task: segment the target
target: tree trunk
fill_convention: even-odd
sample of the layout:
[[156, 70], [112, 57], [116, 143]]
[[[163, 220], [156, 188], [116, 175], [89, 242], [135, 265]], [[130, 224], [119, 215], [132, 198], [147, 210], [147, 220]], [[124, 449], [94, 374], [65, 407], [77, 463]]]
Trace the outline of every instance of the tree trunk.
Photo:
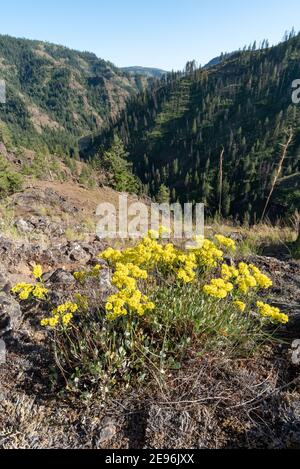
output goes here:
[[261, 219], [261, 222], [263, 222], [270, 202], [276, 185], [279, 178], [281, 174], [284, 161], [285, 161], [288, 151], [290, 145], [291, 145], [293, 138], [293, 130], [291, 129], [287, 132], [288, 138], [287, 143], [285, 144], [281, 144], [283, 150], [281, 158], [273, 180], [270, 192], [265, 205]]
[[298, 237], [296, 241], [292, 250], [293, 255], [296, 259], [300, 259], [300, 222], [299, 224], [298, 233]]

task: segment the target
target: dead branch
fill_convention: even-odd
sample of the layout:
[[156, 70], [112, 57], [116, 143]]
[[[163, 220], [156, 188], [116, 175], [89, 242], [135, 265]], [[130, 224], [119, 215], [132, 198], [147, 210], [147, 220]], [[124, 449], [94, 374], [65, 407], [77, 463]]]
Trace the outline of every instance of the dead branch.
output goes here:
[[273, 180], [270, 192], [265, 205], [261, 219], [261, 221], [263, 221], [265, 217], [267, 210], [273, 194], [275, 188], [278, 180], [281, 174], [284, 161], [285, 161], [289, 147], [292, 142], [293, 136], [293, 131], [291, 128], [288, 133], [288, 139], [286, 143], [287, 144], [281, 144], [283, 150], [281, 158], [275, 175]]
[[225, 151], [223, 146], [220, 156], [219, 172], [220, 178], [220, 183], [219, 181], [220, 187], [220, 192], [219, 197], [220, 195], [219, 202], [219, 214], [221, 217], [222, 211], [222, 205], [223, 187], [223, 169], [224, 153]]

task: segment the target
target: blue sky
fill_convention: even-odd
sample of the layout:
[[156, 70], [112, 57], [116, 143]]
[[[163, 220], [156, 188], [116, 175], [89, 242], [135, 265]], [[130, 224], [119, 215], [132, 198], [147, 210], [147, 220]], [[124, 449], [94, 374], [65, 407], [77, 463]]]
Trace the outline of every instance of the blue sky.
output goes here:
[[10, 0], [0, 3], [0, 33], [20, 37], [44, 40], [64, 45], [75, 49], [92, 51], [100, 57], [111, 61], [119, 66], [136, 65], [159, 67], [167, 70], [182, 69], [188, 60], [194, 59], [202, 65], [223, 51], [231, 51], [257, 40], [268, 38], [272, 44], [281, 40], [285, 31], [295, 27], [296, 31], [300, 31], [299, 0], [129, 0], [25, 0]]

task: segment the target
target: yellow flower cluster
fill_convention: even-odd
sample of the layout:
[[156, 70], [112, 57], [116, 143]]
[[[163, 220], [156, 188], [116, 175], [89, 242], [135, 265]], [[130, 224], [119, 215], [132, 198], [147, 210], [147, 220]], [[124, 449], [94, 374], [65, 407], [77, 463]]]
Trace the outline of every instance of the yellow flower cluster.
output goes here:
[[265, 275], [256, 267], [252, 265], [248, 265], [244, 263], [239, 263], [239, 274], [236, 280], [236, 284], [238, 285], [239, 292], [242, 294], [247, 295], [251, 289], [257, 288], [258, 289], [269, 289], [273, 284], [271, 280]]
[[279, 308], [273, 307], [269, 305], [262, 302], [257, 302], [257, 306], [260, 314], [262, 317], [267, 318], [280, 323], [285, 324], [289, 322], [289, 320], [288, 316], [282, 313]]
[[242, 295], [247, 295], [251, 289], [258, 287], [258, 284], [255, 278], [252, 274], [250, 270], [248, 265], [244, 263], [240, 263], [239, 266], [238, 271], [239, 269], [239, 274], [236, 280], [236, 284], [238, 288], [239, 293], [244, 294]]
[[235, 266], [230, 266], [226, 264], [223, 264], [221, 267], [221, 276], [224, 280], [228, 281], [229, 280], [236, 279], [239, 275], [239, 270], [234, 267]]
[[[144, 239], [134, 247], [127, 249], [122, 252], [111, 248], [104, 251], [101, 255], [115, 270], [113, 277], [113, 284], [121, 291], [109, 300], [107, 307], [110, 317], [119, 317], [127, 314], [128, 308], [142, 314], [146, 311], [139, 301], [142, 295], [137, 288], [137, 279], [145, 280], [151, 271], [155, 269], [161, 273], [173, 274], [178, 281], [185, 283], [193, 282], [196, 278], [198, 268], [208, 270], [215, 268], [223, 261], [224, 255], [214, 242], [201, 237], [195, 238], [196, 246], [192, 246], [187, 253], [175, 248], [173, 244], [162, 245], [158, 240], [162, 233], [150, 231]], [[251, 289], [266, 289], [272, 287], [272, 281], [255, 266], [240, 263], [238, 267], [222, 264], [221, 269], [221, 278], [213, 279], [210, 284], [204, 286], [204, 293], [218, 299], [226, 299], [230, 294], [241, 295], [247, 295]], [[237, 248], [233, 240], [221, 235], [215, 235], [215, 241], [226, 250], [233, 251]], [[236, 300], [235, 305], [242, 313], [246, 308], [246, 303]], [[129, 306], [131, 296], [135, 306]], [[148, 299], [144, 299], [146, 305]]]
[[[266, 289], [270, 288], [273, 284], [271, 280], [265, 275], [256, 267], [252, 264], [248, 265], [243, 262], [239, 264], [238, 268], [224, 264], [221, 267], [221, 279], [225, 282], [231, 282], [237, 289], [237, 293], [244, 295], [248, 295], [251, 289]], [[217, 296], [212, 293], [216, 293], [214, 289], [207, 288], [208, 286], [204, 287], [204, 291], [212, 296]], [[218, 278], [216, 282], [221, 282]]]
[[35, 298], [40, 300], [44, 300], [48, 291], [43, 285], [39, 283], [35, 285], [34, 284], [24, 283], [20, 283], [11, 289], [12, 293], [17, 294], [18, 294], [20, 300], [24, 301], [29, 299], [31, 296]]
[[[112, 278], [112, 284], [119, 289], [119, 292], [109, 297], [106, 306], [107, 318], [112, 321], [122, 316], [126, 316], [130, 312], [136, 313], [140, 316], [143, 316], [146, 312], [154, 309], [155, 305], [151, 302], [147, 296], [143, 295], [141, 291], [137, 287], [137, 280], [145, 280], [149, 277], [147, 271], [130, 262], [126, 264], [126, 263], [117, 262], [115, 271]], [[119, 256], [115, 256], [110, 250], [110, 252], [115, 259], [119, 258]], [[125, 256], [124, 258], [121, 260], [125, 260]]]
[[264, 289], [268, 289], [272, 287], [273, 286], [273, 282], [265, 275], [255, 266], [251, 264], [249, 266], [250, 270], [251, 269], [253, 277], [254, 277], [257, 283], [259, 288]]
[[35, 279], [39, 280], [39, 278], [40, 280], [43, 274], [42, 267], [39, 265], [35, 265], [33, 269], [32, 273]]
[[[143, 275], [157, 268], [162, 271], [175, 274], [178, 280], [188, 283], [194, 280], [196, 276], [195, 271], [197, 267], [197, 258], [195, 253], [189, 253], [187, 254], [182, 251], [175, 248], [173, 244], [162, 245], [155, 239], [153, 239], [153, 232], [149, 232], [148, 236], [143, 239], [136, 247], [127, 249], [122, 252], [109, 248], [101, 254], [102, 258], [109, 262], [112, 267], [116, 267], [117, 264], [135, 267], [142, 269]], [[140, 277], [129, 274], [130, 277], [139, 278], [144, 278]]]
[[122, 316], [127, 316], [128, 313], [131, 312], [137, 313], [139, 316], [143, 316], [147, 311], [151, 311], [155, 309], [154, 303], [150, 302], [148, 297], [144, 295], [138, 290], [133, 290], [126, 288], [121, 290], [117, 293], [109, 297], [106, 305], [107, 319], [112, 321]]
[[[267, 290], [273, 285], [272, 281], [255, 266], [252, 264], [249, 265], [242, 262], [238, 265], [238, 268], [224, 264], [221, 267], [221, 278], [213, 279], [209, 285], [205, 285], [203, 289], [205, 294], [218, 299], [226, 299], [231, 292], [234, 298], [239, 297], [239, 295], [247, 296], [252, 289], [258, 290], [262, 289]], [[257, 305], [262, 316], [270, 319], [276, 322], [284, 323], [288, 323], [288, 316], [282, 314], [278, 308], [274, 308], [259, 301]], [[233, 301], [233, 305], [241, 312], [245, 312], [247, 305], [244, 301], [237, 299]]]
[[221, 279], [213, 279], [209, 285], [205, 285], [203, 289], [204, 293], [215, 298], [219, 299], [223, 299], [227, 298], [228, 294], [231, 293], [234, 287], [232, 283], [226, 281], [220, 278]]
[[196, 257], [196, 261], [199, 267], [211, 269], [217, 267], [218, 263], [223, 260], [223, 252], [215, 246], [217, 245], [211, 241], [206, 239], [201, 242], [201, 246], [197, 247], [192, 250]]
[[244, 302], [237, 300], [235, 301], [233, 302], [235, 303], [233, 303], [236, 308], [241, 312], [245, 312], [245, 311], [247, 307], [247, 306]]
[[[222, 300], [231, 297], [233, 306], [241, 312], [245, 312], [247, 305], [242, 299], [253, 290], [267, 289], [272, 286], [272, 281], [255, 266], [242, 262], [237, 266], [230, 266], [222, 262], [224, 258], [223, 251], [217, 247], [234, 252], [236, 246], [234, 241], [221, 235], [215, 235], [216, 243], [201, 237], [195, 238], [196, 244], [187, 251], [179, 250], [172, 244], [162, 244], [161, 240], [165, 228], [161, 228], [157, 233], [152, 231], [134, 247], [122, 251], [109, 248], [98, 256], [107, 261], [113, 269], [112, 284], [119, 290], [109, 297], [105, 307], [108, 320], [113, 320], [132, 313], [142, 316], [147, 312], [155, 310], [155, 304], [139, 289], [148, 278], [150, 274], [158, 273], [177, 282], [187, 284], [195, 281], [198, 273], [208, 271], [215, 268], [220, 268], [220, 278], [215, 278], [208, 284], [203, 287], [203, 291], [206, 295]], [[68, 301], [52, 310], [51, 317], [42, 320], [40, 325], [53, 328], [59, 325], [66, 327], [70, 324], [76, 312], [81, 311], [87, 311], [89, 306], [87, 298], [76, 293], [74, 302]], [[45, 301], [48, 291], [44, 286], [42, 280], [43, 271], [41, 266], [35, 264], [32, 274], [38, 282], [38, 284], [20, 283], [11, 290], [22, 300], [26, 300], [32, 297]], [[288, 322], [288, 317], [275, 308], [258, 301], [257, 306], [261, 315], [274, 321], [284, 323]], [[75, 272], [74, 276], [77, 281], [82, 282], [91, 277], [98, 277], [101, 270], [101, 265], [97, 265], [91, 269]]]
[[143, 270], [139, 267], [131, 263], [127, 264], [117, 263], [115, 272], [112, 278], [113, 285], [120, 289], [125, 288], [133, 290], [137, 289], [136, 288], [136, 279], [141, 279], [146, 280], [148, 277], [147, 271]]
[[44, 327], [49, 327], [54, 328], [61, 323], [64, 327], [67, 327], [73, 319], [74, 315], [78, 310], [78, 305], [69, 301], [65, 303], [52, 310], [50, 318], [41, 320], [41, 325]]
[[[33, 297], [40, 300], [45, 300], [47, 295], [48, 291], [41, 282], [33, 284], [22, 282], [14, 286], [11, 290], [13, 294], [17, 294], [20, 300], [25, 301]], [[32, 274], [36, 280], [41, 280], [43, 273], [41, 265], [35, 265], [33, 269]]]
[[234, 251], [236, 250], [236, 246], [235, 242], [231, 239], [222, 235], [216, 235], [215, 238], [221, 247], [225, 248], [230, 251]]
[[111, 320], [127, 315], [129, 311], [136, 313], [141, 316], [155, 308], [155, 306], [150, 300], [137, 289], [137, 280], [146, 280], [150, 272], [156, 269], [162, 273], [174, 274], [177, 280], [184, 283], [189, 283], [195, 280], [196, 276], [197, 261], [195, 253], [186, 253], [175, 248], [174, 244], [168, 244], [164, 246], [157, 241], [163, 232], [161, 229], [159, 233], [150, 231], [147, 236], [133, 248], [126, 249], [123, 252], [110, 248], [103, 252], [100, 257], [106, 260], [115, 270], [112, 279], [112, 284], [120, 290], [117, 294], [111, 296], [106, 305], [107, 317]]
[[179, 263], [179, 265], [175, 268], [175, 272], [177, 276], [177, 279], [187, 284], [192, 282], [195, 280], [196, 276], [196, 269], [197, 267], [196, 256], [193, 252], [188, 254], [182, 254], [178, 255], [177, 259]]

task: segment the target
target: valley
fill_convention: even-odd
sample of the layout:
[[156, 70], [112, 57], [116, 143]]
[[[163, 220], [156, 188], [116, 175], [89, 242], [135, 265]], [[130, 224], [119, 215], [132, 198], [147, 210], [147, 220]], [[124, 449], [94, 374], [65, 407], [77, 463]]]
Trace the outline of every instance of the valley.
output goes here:
[[[300, 108], [293, 98], [292, 82], [300, 76], [300, 35], [293, 31], [275, 46], [266, 41], [215, 58], [202, 68], [190, 60], [183, 71], [169, 72], [153, 67], [131, 66], [120, 68], [90, 52], [81, 52], [47, 42], [0, 36], [0, 79], [6, 83], [6, 102], [0, 104], [0, 449], [102, 449], [118, 451], [137, 449], [300, 449], [300, 380], [299, 376], [300, 290]], [[120, 216], [119, 199], [126, 194], [130, 203], [150, 209], [152, 204], [205, 204], [205, 236], [196, 236], [191, 246], [174, 235], [174, 217], [169, 230], [163, 226], [140, 237], [101, 237], [97, 230], [99, 204], [110, 204]]]

